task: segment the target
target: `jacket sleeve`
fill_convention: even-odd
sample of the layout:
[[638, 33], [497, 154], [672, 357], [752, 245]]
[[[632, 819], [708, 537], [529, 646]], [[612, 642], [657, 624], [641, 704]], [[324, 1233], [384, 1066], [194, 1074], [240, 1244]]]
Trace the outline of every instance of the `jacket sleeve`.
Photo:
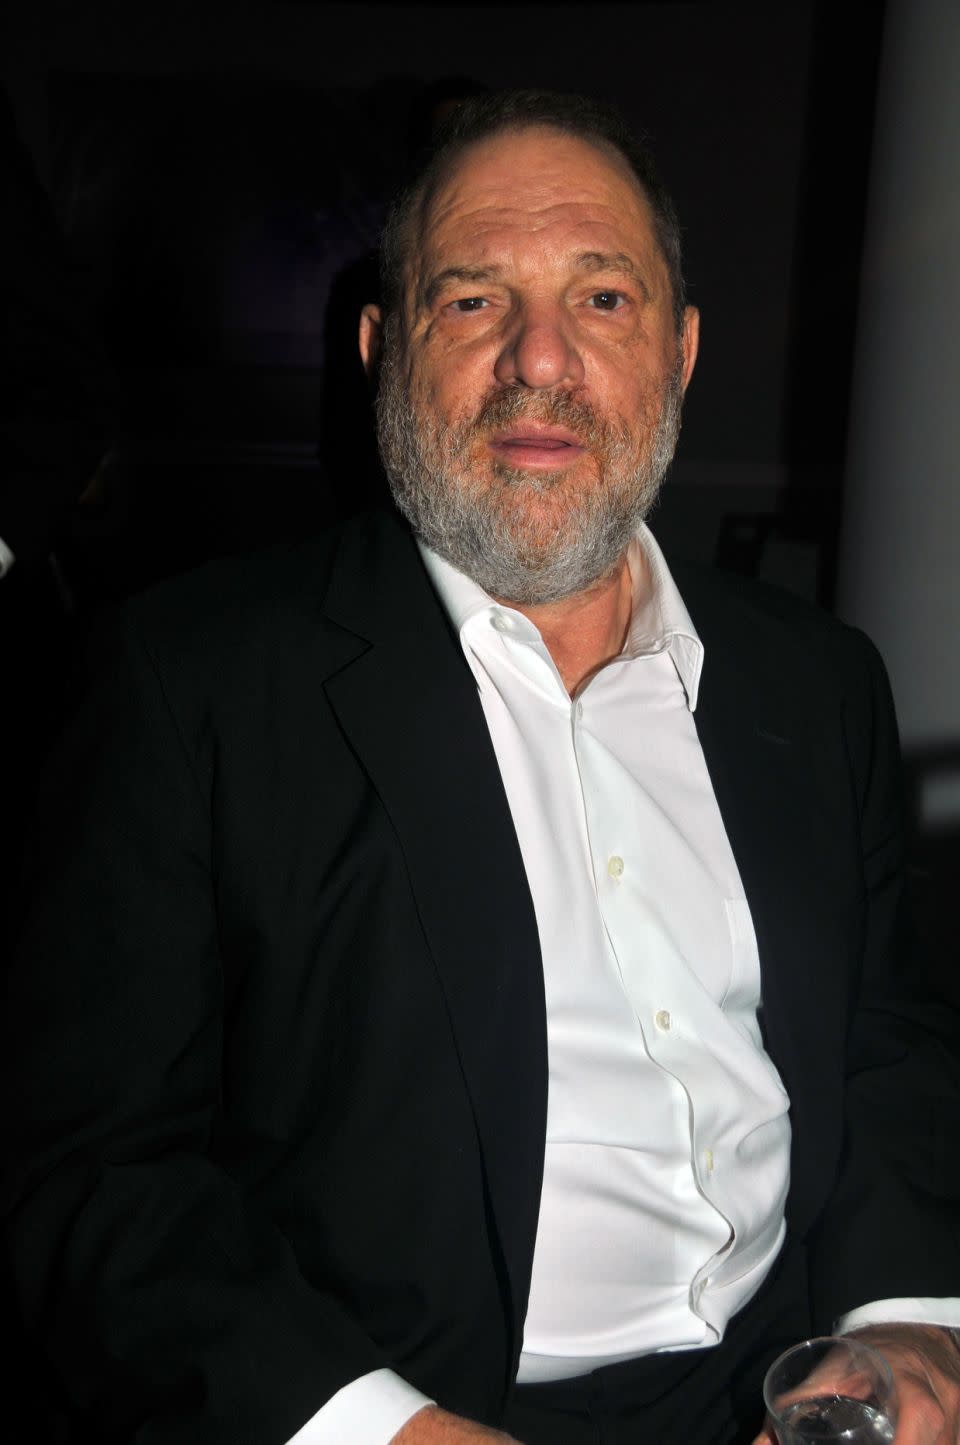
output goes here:
[[82, 704], [46, 780], [26, 869], [23, 923], [2, 1012], [5, 1245], [27, 1329], [62, 1381], [73, 1411], [99, 1440], [264, 1445], [286, 1441], [346, 1382], [389, 1363], [331, 1293], [304, 1278], [287, 1239], [216, 1160], [226, 1002], [213, 877], [209, 797], [213, 783], [186, 742], [154, 665], [133, 624], [125, 620], [99, 661], [100, 684]]
[[819, 1329], [830, 1329], [837, 1317], [872, 1300], [960, 1295], [960, 1174], [956, 1137], [960, 1106], [957, 1017], [951, 1008], [936, 1000], [910, 923], [907, 899], [899, 749], [893, 703], [883, 664], [871, 643], [851, 632], [854, 660], [848, 670], [845, 736], [860, 826], [864, 928], [860, 966], [847, 1041], [843, 1156], [836, 1188], [810, 1241], [812, 1305]]

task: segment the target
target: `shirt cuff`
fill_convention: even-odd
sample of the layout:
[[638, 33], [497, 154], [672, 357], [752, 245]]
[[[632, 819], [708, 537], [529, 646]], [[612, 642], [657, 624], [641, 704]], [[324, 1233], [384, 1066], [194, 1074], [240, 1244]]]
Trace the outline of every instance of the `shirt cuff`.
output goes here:
[[893, 1323], [908, 1323], [934, 1325], [955, 1329], [960, 1327], [960, 1299], [944, 1298], [905, 1297], [877, 1301], [858, 1308], [844, 1315], [835, 1323], [834, 1334], [841, 1334], [870, 1325]]
[[288, 1441], [286, 1445], [341, 1445], [349, 1439], [351, 1445], [387, 1445], [412, 1416], [425, 1406], [436, 1403], [388, 1369], [382, 1368], [362, 1376], [343, 1387]]
[[7, 573], [12, 566], [15, 560], [14, 553], [0, 536], [0, 580]]

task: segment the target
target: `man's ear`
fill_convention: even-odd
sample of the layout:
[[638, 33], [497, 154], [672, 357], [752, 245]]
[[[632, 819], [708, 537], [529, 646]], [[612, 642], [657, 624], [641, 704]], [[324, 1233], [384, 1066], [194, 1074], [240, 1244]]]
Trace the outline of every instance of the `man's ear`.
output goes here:
[[374, 303], [368, 303], [362, 309], [359, 326], [359, 348], [362, 361], [368, 380], [375, 380], [381, 353], [383, 328], [383, 315], [381, 307]]
[[699, 342], [699, 324], [700, 318], [698, 309], [692, 306], [686, 306], [684, 314], [683, 327], [681, 343], [683, 356], [682, 375], [682, 384], [684, 392], [688, 385], [694, 369], [698, 352]]

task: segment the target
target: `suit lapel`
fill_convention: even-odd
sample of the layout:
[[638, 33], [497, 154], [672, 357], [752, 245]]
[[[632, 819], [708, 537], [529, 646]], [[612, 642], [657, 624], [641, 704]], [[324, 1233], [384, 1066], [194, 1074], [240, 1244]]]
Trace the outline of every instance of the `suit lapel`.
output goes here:
[[491, 1205], [510, 1289], [516, 1351], [528, 1290], [539, 1203], [545, 1134], [547, 1070], [545, 1006], [537, 929], [522, 862], [498, 768], [471, 675], [428, 580], [410, 534], [386, 514], [345, 531], [324, 605], [328, 616], [370, 645], [326, 684], [329, 701], [393, 823], [404, 854], [424, 930], [443, 988], [476, 1121]]
[[[447, 1004], [474, 1113], [510, 1297], [514, 1361], [519, 1348], [538, 1214], [546, 1120], [547, 1052], [542, 969], [533, 909], [500, 775], [470, 674], [405, 528], [386, 515], [346, 529], [324, 603], [328, 617], [360, 640], [351, 660], [324, 685], [333, 708], [396, 829]], [[751, 908], [761, 959], [765, 1038], [792, 1100], [794, 1180], [817, 1178], [822, 1119], [831, 1117], [834, 1097], [810, 1062], [812, 1038], [825, 1058], [841, 1056], [845, 974], [843, 924], [831, 911], [829, 847], [816, 827], [806, 738], [798, 734], [790, 687], [784, 686], [774, 639], [748, 609], [719, 606], [714, 583], [681, 572], [683, 594], [705, 646], [705, 665], [696, 720], [710, 775]], [[792, 1223], [799, 1229], [813, 1202], [791, 1197]]]
[[[793, 1135], [791, 1221], [799, 1229], [812, 1205], [805, 1182], [823, 1177], [829, 1130], [840, 1124], [834, 1090], [843, 1053], [849, 949], [849, 921], [836, 912], [837, 887], [831, 881], [833, 839], [817, 808], [822, 784], [811, 761], [810, 710], [795, 707], [800, 682], [784, 677], [785, 662], [776, 650], [780, 629], [766, 629], [762, 617], [752, 618], [748, 608], [726, 609], [700, 595], [700, 586], [684, 578], [683, 594], [706, 649], [696, 723], [714, 788], [751, 910], [760, 955], [763, 1003], [761, 1019], [765, 1042], [790, 1095]], [[813, 1060], [835, 1061], [823, 1067], [813, 1066]]]

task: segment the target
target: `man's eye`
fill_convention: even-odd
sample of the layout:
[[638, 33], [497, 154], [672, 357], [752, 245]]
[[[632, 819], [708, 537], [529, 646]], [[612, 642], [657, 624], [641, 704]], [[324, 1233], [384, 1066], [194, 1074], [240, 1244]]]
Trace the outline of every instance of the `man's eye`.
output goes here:
[[487, 305], [485, 298], [479, 297], [468, 297], [466, 298], [459, 298], [452, 303], [452, 308], [458, 312], [467, 313], [477, 311], [483, 308]]
[[625, 302], [624, 294], [614, 291], [600, 291], [589, 298], [589, 305], [595, 309], [610, 311], [618, 310]]

